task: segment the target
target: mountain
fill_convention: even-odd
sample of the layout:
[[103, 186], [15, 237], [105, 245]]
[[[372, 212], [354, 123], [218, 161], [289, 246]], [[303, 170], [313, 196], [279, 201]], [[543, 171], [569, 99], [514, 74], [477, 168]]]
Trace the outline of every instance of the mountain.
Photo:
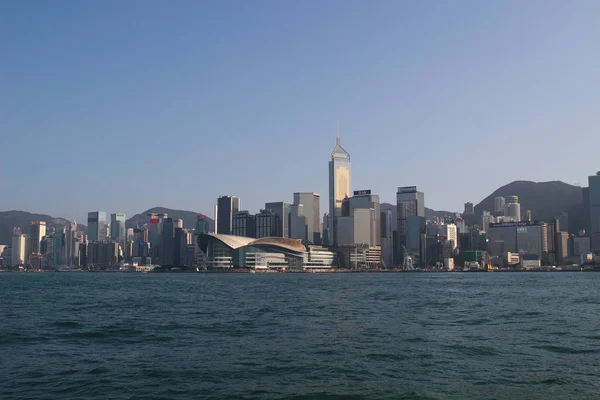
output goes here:
[[[392, 229], [397, 229], [397, 206], [389, 203], [380, 203], [380, 210], [382, 211], [391, 210], [392, 214]], [[431, 220], [435, 217], [440, 217], [442, 218], [446, 216], [453, 216], [454, 214], [453, 212], [445, 211], [436, 211], [425, 207], [425, 216], [426, 220]]]
[[[8, 245], [12, 243], [12, 236], [13, 228], [20, 227], [22, 232], [29, 235], [29, 227], [31, 221], [43, 221], [47, 223], [48, 229], [60, 229], [70, 223], [70, 220], [63, 218], [57, 218], [41, 214], [35, 214], [23, 211], [12, 210], [0, 212], [0, 244]], [[85, 226], [81, 224], [78, 224], [78, 230], [85, 230]]]
[[[138, 224], [141, 226], [149, 221], [147, 214], [151, 213], [164, 214], [168, 214], [169, 217], [176, 219], [182, 219], [184, 228], [190, 229], [195, 228], [198, 214], [199, 215], [203, 213], [182, 210], [178, 210], [161, 207], [155, 207], [138, 214], [137, 214], [127, 220], [126, 225], [127, 228], [135, 228]], [[214, 220], [207, 217], [210, 231], [214, 231]]]
[[562, 213], [583, 202], [582, 192], [582, 188], [559, 181], [542, 182], [522, 181], [515, 181], [499, 188], [475, 206], [475, 215], [481, 215], [485, 209], [493, 213], [495, 198], [501, 196], [503, 197], [513, 195], [518, 196], [521, 207], [521, 213], [525, 214], [526, 210], [531, 210], [533, 220], [548, 220], [556, 217]]

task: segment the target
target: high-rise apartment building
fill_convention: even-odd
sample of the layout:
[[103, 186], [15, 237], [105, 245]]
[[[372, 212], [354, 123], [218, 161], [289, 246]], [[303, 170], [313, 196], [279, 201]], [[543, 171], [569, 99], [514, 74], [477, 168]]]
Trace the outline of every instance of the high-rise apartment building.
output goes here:
[[217, 218], [215, 222], [217, 227], [217, 233], [222, 234], [231, 234], [233, 226], [233, 215], [240, 211], [240, 199], [235, 196], [222, 196], [218, 198], [216, 212], [217, 210]]
[[589, 213], [590, 223], [589, 221], [590, 230], [589, 234], [591, 241], [591, 251], [596, 254], [600, 254], [600, 171], [595, 175], [589, 176], [588, 180], [589, 186], [589, 193], [588, 197], [589, 201]]
[[[346, 198], [350, 197], [351, 183], [351, 165], [349, 153], [344, 150], [340, 143], [340, 138], [337, 136], [334, 149], [331, 154], [331, 160], [329, 163], [329, 218], [330, 225], [328, 228], [330, 236], [329, 240], [334, 245], [338, 245], [337, 236], [337, 217], [341, 216], [342, 201]], [[305, 203], [300, 203], [295, 200], [295, 204], [302, 204], [306, 207]]]
[[452, 244], [452, 248], [453, 250], [457, 248], [458, 246], [458, 233], [457, 226], [454, 224], [447, 224], [443, 226], [443, 236], [445, 236], [448, 241]]
[[11, 258], [11, 262], [12, 266], [17, 266], [22, 265], [26, 263], [27, 240], [26, 236], [19, 231], [13, 233], [12, 239]]
[[569, 239], [569, 234], [566, 232], [557, 232], [556, 235], [557, 250], [556, 248], [557, 261], [560, 263], [564, 263], [569, 255], [569, 245], [568, 247]]
[[277, 224], [277, 228], [274, 236], [279, 237], [289, 237], [289, 213], [291, 204], [287, 202], [270, 202], [265, 204], [265, 210], [273, 212], [278, 218]]
[[102, 241], [107, 239], [107, 216], [106, 212], [98, 211], [94, 212], [88, 212], [87, 231], [88, 241], [92, 242], [95, 241]]
[[521, 221], [521, 214], [519, 201], [517, 196], [505, 196], [504, 217], [504, 221], [507, 222], [512, 221], [517, 222]]
[[407, 243], [408, 227], [408, 218], [411, 216], [425, 217], [424, 193], [417, 191], [417, 186], [410, 186], [406, 187], [398, 187], [397, 194], [397, 240], [395, 252], [395, 259], [400, 262], [403, 262], [403, 259], [406, 254], [402, 250], [406, 248]]
[[495, 222], [495, 218], [493, 217], [489, 211], [483, 211], [482, 218], [482, 223], [481, 230], [485, 232], [486, 232], [490, 225], [490, 224]]
[[504, 213], [505, 202], [505, 198], [503, 197], [496, 197], [494, 201], [494, 212], [497, 213]]
[[321, 244], [320, 219], [320, 195], [312, 192], [298, 192], [293, 194], [294, 204], [303, 206], [303, 214], [306, 218], [307, 230], [307, 237], [304, 239], [314, 244]]

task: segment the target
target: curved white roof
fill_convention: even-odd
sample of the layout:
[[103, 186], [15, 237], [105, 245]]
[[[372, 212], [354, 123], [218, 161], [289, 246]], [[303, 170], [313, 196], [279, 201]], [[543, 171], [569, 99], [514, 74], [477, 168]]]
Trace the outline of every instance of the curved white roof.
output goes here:
[[236, 249], [247, 245], [257, 239], [251, 238], [231, 235], [221, 234], [207, 233], [207, 235], [211, 236], [219, 240], [231, 248]]

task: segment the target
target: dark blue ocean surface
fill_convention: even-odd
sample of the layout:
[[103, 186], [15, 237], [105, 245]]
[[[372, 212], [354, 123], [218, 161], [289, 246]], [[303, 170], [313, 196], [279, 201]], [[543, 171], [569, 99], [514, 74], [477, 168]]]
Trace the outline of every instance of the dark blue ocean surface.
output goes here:
[[410, 274], [388, 273], [350, 274], [136, 274], [114, 273], [1, 273], [0, 278], [0, 399], [192, 399], [364, 399], [600, 399], [600, 273], [482, 273]]

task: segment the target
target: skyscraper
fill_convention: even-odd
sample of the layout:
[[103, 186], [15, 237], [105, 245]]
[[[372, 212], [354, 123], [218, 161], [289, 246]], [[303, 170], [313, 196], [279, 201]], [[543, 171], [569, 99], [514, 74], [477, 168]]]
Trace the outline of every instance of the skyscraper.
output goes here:
[[198, 215], [197, 218], [196, 226], [195, 230], [196, 230], [195, 234], [202, 234], [207, 233], [209, 232], [209, 228], [208, 221], [205, 215]]
[[290, 226], [289, 237], [295, 239], [306, 240], [307, 234], [307, 219], [304, 213], [304, 206], [301, 204], [293, 204], [290, 208]]
[[175, 243], [175, 227], [172, 218], [169, 217], [164, 219], [162, 224], [161, 247], [161, 261], [162, 265], [166, 265], [170, 266], [174, 265]]
[[12, 239], [11, 258], [11, 262], [12, 266], [16, 266], [25, 264], [26, 260], [26, 253], [27, 241], [26, 235], [22, 234], [19, 230], [13, 233]]
[[291, 204], [287, 202], [270, 202], [265, 204], [265, 209], [274, 213], [278, 216], [277, 227], [275, 234], [275, 236], [280, 237], [289, 237], [289, 212]]
[[30, 235], [29, 254], [37, 254], [41, 253], [41, 243], [42, 239], [46, 234], [46, 222], [42, 221], [31, 221], [30, 226]]
[[217, 226], [217, 232], [220, 234], [231, 234], [232, 230], [233, 219], [233, 215], [240, 210], [240, 199], [235, 196], [222, 196], [218, 198], [217, 211], [217, 218], [216, 222]]
[[256, 231], [256, 238], [273, 237], [277, 235], [280, 220], [279, 215], [272, 211], [268, 210], [261, 210], [261, 212], [255, 215]]
[[474, 207], [473, 203], [469, 202], [468, 202], [464, 204], [464, 213], [462, 214], [468, 214], [466, 215], [474, 214]]
[[591, 241], [591, 251], [596, 254], [600, 254], [600, 171], [595, 175], [589, 176], [588, 180], [589, 184], [588, 196], [589, 202], [589, 216], [590, 220], [589, 224], [590, 230], [589, 234]]
[[417, 191], [417, 186], [410, 186], [406, 187], [398, 187], [397, 194], [397, 238], [398, 242], [396, 245], [396, 259], [402, 262], [405, 255], [402, 250], [407, 246], [408, 224], [408, 218], [411, 216], [425, 217], [424, 194], [425, 193]]
[[237, 236], [248, 237], [252, 238], [256, 237], [256, 219], [255, 215], [250, 214], [248, 210], [244, 210], [238, 212], [233, 215], [232, 230], [231, 234]]
[[89, 242], [106, 240], [107, 222], [107, 216], [106, 212], [97, 211], [95, 212], [88, 212], [88, 218], [87, 233]]
[[126, 215], [123, 213], [112, 213], [111, 216], [111, 222], [110, 227], [111, 235], [110, 233], [111, 239], [117, 241], [122, 247], [126, 239]]
[[392, 214], [391, 210], [380, 211], [380, 223], [381, 239], [382, 255], [382, 259], [386, 268], [391, 268], [393, 265], [393, 239], [392, 218]]
[[304, 239], [316, 244], [321, 244], [320, 221], [320, 195], [312, 192], [298, 192], [293, 194], [295, 205], [303, 204], [303, 214], [306, 218], [307, 230], [307, 237]]
[[331, 154], [331, 160], [329, 164], [329, 220], [330, 226], [328, 227], [329, 233], [332, 237], [328, 238], [333, 245], [338, 245], [337, 236], [337, 217], [341, 216], [341, 211], [342, 201], [346, 198], [350, 197], [351, 183], [351, 167], [350, 156], [341, 145], [339, 135], [336, 139], [336, 145]]

